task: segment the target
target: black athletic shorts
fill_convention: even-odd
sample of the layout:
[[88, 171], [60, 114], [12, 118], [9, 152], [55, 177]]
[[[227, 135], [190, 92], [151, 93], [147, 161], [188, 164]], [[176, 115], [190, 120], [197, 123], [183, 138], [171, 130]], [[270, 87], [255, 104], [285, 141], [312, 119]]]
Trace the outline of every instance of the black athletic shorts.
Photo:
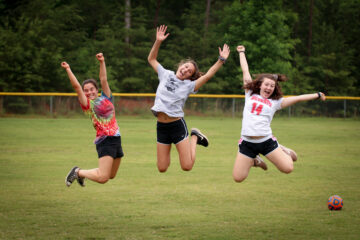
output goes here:
[[172, 143], [176, 144], [185, 139], [189, 136], [187, 126], [184, 119], [182, 118], [173, 122], [167, 123], [165, 123], [157, 122], [157, 142], [163, 144], [172, 144]]
[[254, 143], [246, 141], [241, 138], [239, 141], [239, 152], [251, 158], [254, 158], [260, 153], [265, 156], [271, 152], [278, 148], [278, 143], [275, 137], [272, 137], [265, 141], [260, 143]]
[[110, 156], [115, 159], [116, 158], [120, 158], [124, 156], [121, 144], [121, 136], [107, 136], [105, 139], [100, 142], [101, 143], [96, 144], [96, 148], [98, 153], [98, 157], [100, 158], [106, 156]]

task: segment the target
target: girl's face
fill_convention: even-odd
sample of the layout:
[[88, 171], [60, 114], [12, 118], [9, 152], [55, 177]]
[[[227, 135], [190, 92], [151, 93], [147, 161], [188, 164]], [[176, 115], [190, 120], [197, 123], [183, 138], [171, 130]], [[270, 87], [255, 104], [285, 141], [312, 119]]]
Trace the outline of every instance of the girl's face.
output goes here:
[[177, 68], [176, 77], [181, 80], [190, 79], [191, 77], [195, 72], [195, 67], [192, 63], [188, 62], [187, 62]]
[[86, 83], [83, 88], [85, 94], [88, 99], [93, 100], [97, 98], [98, 96], [98, 91], [94, 85], [95, 84], [90, 83]]
[[274, 80], [268, 78], [264, 78], [264, 79], [260, 87], [260, 94], [262, 97], [267, 99], [268, 98], [273, 94], [275, 87], [276, 84]]

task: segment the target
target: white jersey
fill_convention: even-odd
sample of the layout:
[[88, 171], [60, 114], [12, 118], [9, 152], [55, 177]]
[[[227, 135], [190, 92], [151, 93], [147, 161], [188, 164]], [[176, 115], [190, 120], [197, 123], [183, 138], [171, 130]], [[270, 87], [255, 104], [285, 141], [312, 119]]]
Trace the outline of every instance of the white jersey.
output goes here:
[[281, 105], [283, 98], [281, 98], [278, 100], [268, 99], [264, 98], [257, 94], [251, 95], [252, 91], [248, 90], [245, 95], [245, 104], [243, 112], [242, 128], [241, 135], [244, 136], [267, 136], [272, 135], [272, 131], [270, 125], [274, 115], [276, 111], [281, 109]]
[[173, 71], [167, 70], [162, 67], [159, 63], [157, 69], [158, 73], [159, 83], [156, 93], [156, 96], [154, 105], [151, 109], [156, 117], [158, 112], [162, 112], [166, 113], [169, 117], [184, 117], [183, 109], [185, 102], [190, 94], [197, 93], [194, 91], [195, 87], [195, 81], [187, 80], [182, 80], [178, 79]]

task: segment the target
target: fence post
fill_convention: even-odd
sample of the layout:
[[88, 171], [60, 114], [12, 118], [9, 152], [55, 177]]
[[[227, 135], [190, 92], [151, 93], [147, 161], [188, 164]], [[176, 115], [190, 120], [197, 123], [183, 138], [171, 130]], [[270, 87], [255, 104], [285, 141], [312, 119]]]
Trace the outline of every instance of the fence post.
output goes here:
[[0, 96], [0, 114], [3, 114], [3, 100], [4, 96]]
[[289, 106], [288, 111], [288, 116], [290, 119], [291, 115], [291, 106]]
[[53, 114], [53, 96], [50, 96], [50, 113], [52, 117]]
[[234, 119], [235, 115], [235, 98], [232, 98], [232, 116]]
[[344, 118], [346, 118], [346, 99], [344, 99]]

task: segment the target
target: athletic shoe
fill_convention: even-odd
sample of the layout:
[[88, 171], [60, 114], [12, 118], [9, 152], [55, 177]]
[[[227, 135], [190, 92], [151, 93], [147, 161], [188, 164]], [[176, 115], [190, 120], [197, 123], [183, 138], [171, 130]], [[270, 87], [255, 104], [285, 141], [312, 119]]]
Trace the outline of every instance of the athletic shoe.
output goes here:
[[258, 155], [257, 155], [255, 159], [254, 157], [254, 165], [255, 167], [259, 167], [263, 169], [263, 170], [267, 170], [267, 168], [268, 170], [267, 165], [262, 158]]
[[77, 180], [78, 184], [82, 187], [85, 187], [85, 178], [83, 177], [78, 177]]
[[297, 156], [296, 152], [291, 149], [286, 147], [282, 145], [280, 145], [280, 146], [284, 152], [290, 156], [294, 162], [297, 160]]
[[208, 140], [206, 136], [200, 132], [200, 130], [196, 128], [192, 128], [191, 131], [191, 136], [194, 135], [198, 136], [197, 137], [197, 144], [201, 145], [205, 147], [207, 147], [209, 144]]
[[78, 178], [78, 173], [77, 175], [79, 168], [75, 166], [75, 167], [72, 168], [68, 174], [65, 179], [65, 182], [68, 187], [70, 187], [70, 186], [76, 178], [77, 180]]

